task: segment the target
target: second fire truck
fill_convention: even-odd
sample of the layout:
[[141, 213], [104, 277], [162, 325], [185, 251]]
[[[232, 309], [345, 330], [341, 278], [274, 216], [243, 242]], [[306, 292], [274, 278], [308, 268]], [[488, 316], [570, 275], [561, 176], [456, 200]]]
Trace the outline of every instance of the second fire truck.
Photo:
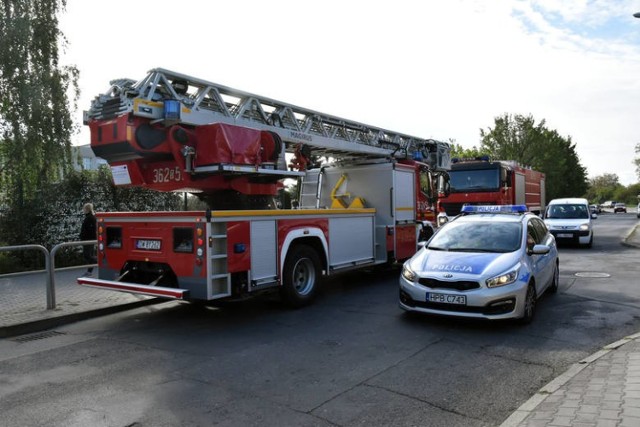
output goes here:
[[[317, 112], [160, 68], [151, 70], [143, 80], [113, 80], [107, 93], [96, 97], [84, 118], [91, 130], [91, 146], [95, 154], [109, 162], [115, 184], [140, 186], [156, 190], [188, 192], [197, 195], [209, 208], [202, 211], [168, 212], [98, 212], [98, 276], [78, 278], [79, 285], [175, 299], [212, 301], [241, 297], [276, 288], [291, 306], [303, 306], [314, 300], [321, 276], [400, 261], [414, 255], [419, 241], [433, 233], [437, 195], [446, 187], [450, 165], [450, 147], [447, 143], [414, 137]], [[277, 209], [273, 201], [286, 179], [298, 179], [298, 206], [294, 209]], [[320, 165], [318, 159], [329, 160]]]
[[529, 211], [539, 214], [545, 210], [545, 175], [530, 168], [524, 167], [513, 161], [492, 161], [487, 157], [483, 157], [468, 159], [453, 159], [450, 172], [450, 187], [445, 195], [438, 200], [438, 224], [442, 225], [452, 217], [458, 215], [464, 205], [526, 205]]

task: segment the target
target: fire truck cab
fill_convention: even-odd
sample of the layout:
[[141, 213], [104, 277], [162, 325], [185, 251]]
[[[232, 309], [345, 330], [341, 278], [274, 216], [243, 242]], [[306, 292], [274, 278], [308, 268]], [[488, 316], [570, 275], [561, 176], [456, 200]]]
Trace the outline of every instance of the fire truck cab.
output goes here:
[[524, 167], [513, 161], [496, 160], [492, 162], [487, 156], [471, 159], [453, 159], [449, 176], [449, 192], [438, 199], [438, 225], [444, 224], [451, 218], [460, 214], [462, 207], [466, 205], [526, 205], [529, 211], [539, 214], [545, 210], [545, 175], [530, 168]]

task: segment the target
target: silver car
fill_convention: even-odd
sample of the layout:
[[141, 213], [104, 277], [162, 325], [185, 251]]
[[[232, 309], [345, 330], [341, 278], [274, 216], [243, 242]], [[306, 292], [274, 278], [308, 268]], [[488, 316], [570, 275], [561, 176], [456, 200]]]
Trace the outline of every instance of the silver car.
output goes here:
[[517, 318], [527, 323], [533, 319], [538, 298], [546, 291], [556, 292], [558, 288], [559, 272], [559, 259], [555, 239], [540, 218], [528, 212], [525, 205], [512, 206], [465, 206], [460, 215], [442, 227], [412, 258], [405, 262], [400, 278], [400, 306], [403, 310], [451, 316], [491, 319]]

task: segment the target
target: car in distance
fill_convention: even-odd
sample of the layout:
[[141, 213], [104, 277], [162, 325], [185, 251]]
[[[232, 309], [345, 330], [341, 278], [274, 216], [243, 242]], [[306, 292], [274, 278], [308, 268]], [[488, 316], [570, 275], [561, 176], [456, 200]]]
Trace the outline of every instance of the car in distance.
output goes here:
[[411, 258], [405, 262], [399, 279], [400, 285], [399, 306], [406, 311], [458, 317], [490, 319], [494, 320], [516, 318], [527, 324], [533, 319], [537, 301], [545, 291], [556, 292], [558, 288], [559, 262], [557, 247], [553, 236], [539, 217], [527, 211], [525, 205], [464, 206], [460, 215], [441, 227], [427, 243]]
[[583, 198], [565, 198], [551, 200], [545, 210], [544, 217], [544, 222], [558, 243], [570, 243], [582, 245], [591, 248], [594, 238], [592, 220], [597, 218], [597, 214], [590, 212], [588, 201]]
[[614, 213], [616, 213], [621, 212], [626, 213], [627, 211], [626, 205], [623, 203], [616, 203], [614, 206]]
[[602, 209], [600, 205], [594, 204], [589, 205], [590, 211], [592, 213], [600, 214], [602, 211]]

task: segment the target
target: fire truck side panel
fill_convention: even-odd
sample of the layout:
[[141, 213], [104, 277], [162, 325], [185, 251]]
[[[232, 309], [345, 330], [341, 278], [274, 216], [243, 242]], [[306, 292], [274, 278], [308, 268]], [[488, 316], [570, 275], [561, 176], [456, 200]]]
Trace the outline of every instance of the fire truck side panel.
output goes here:
[[251, 270], [251, 255], [252, 251], [250, 222], [246, 221], [231, 221], [227, 223], [227, 253], [229, 254], [228, 263], [228, 269], [229, 273], [233, 273], [247, 271]]
[[394, 171], [394, 180], [393, 187], [394, 201], [393, 206], [395, 222], [411, 221], [415, 221], [415, 199], [416, 195], [415, 186], [415, 172], [411, 169], [398, 169]]
[[361, 216], [356, 216], [333, 218], [329, 218], [329, 238], [330, 270], [336, 270], [374, 262], [375, 261], [374, 234], [375, 229], [373, 216]]
[[261, 283], [272, 283], [277, 282], [278, 278], [277, 257], [277, 227], [276, 220], [268, 219], [262, 220], [251, 220], [251, 282], [257, 286]]
[[525, 190], [525, 174], [518, 172], [514, 172], [515, 189], [514, 187], [515, 193], [515, 199], [513, 200], [514, 204], [518, 205], [522, 205], [526, 203]]
[[417, 232], [415, 209], [416, 209], [416, 184], [415, 173], [413, 169], [396, 169], [394, 175], [394, 214], [395, 220], [394, 235], [395, 237], [393, 250], [395, 260], [407, 259], [416, 252]]
[[545, 182], [544, 175], [536, 171], [530, 170], [525, 170], [525, 178], [526, 182], [525, 187], [526, 194], [525, 195], [526, 204], [530, 211], [539, 212], [544, 211], [545, 205]]

